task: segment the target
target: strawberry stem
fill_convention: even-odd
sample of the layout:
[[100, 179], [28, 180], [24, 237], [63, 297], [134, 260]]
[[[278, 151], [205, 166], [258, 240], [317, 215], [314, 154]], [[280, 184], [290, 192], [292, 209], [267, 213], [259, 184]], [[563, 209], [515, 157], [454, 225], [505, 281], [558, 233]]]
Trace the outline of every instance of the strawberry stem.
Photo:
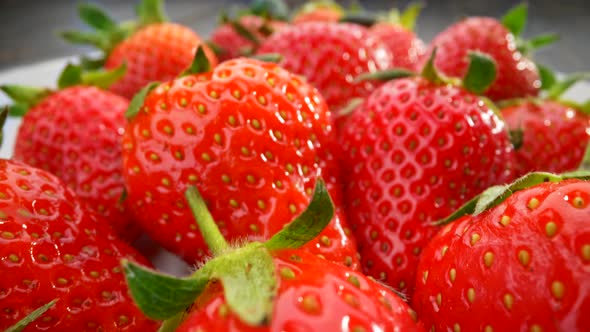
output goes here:
[[201, 233], [211, 252], [214, 256], [218, 256], [227, 251], [230, 247], [220, 231], [212, 216], [208, 210], [206, 205], [202, 197], [196, 187], [190, 186], [185, 193], [185, 196], [188, 202], [189, 206], [198, 225]]

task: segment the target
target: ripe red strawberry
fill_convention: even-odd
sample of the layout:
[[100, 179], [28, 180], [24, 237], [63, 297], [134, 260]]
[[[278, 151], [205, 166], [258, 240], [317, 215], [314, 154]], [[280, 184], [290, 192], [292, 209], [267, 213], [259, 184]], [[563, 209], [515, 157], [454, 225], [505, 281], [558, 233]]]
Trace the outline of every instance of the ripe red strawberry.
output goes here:
[[223, 61], [254, 53], [259, 45], [270, 35], [286, 26], [286, 23], [279, 21], [265, 19], [259, 16], [251, 15], [241, 16], [236, 22], [228, 22], [221, 25], [214, 30], [209, 40], [219, 48], [218, 59]]
[[503, 123], [479, 97], [463, 88], [441, 81], [441, 77], [428, 77], [426, 73], [433, 73], [430, 62], [422, 77], [401, 78], [386, 83], [375, 91], [349, 117], [344, 125], [341, 137], [343, 173], [345, 177], [346, 205], [350, 224], [357, 239], [363, 272], [385, 282], [409, 295], [413, 292], [416, 269], [420, 253], [437, 230], [432, 222], [449, 214], [463, 203], [492, 184], [503, 183], [512, 179], [513, 150]]
[[[165, 248], [181, 256], [191, 264], [206, 257], [206, 249], [182, 195], [188, 185], [197, 185], [209, 203], [210, 208], [224, 235], [233, 241], [243, 237], [267, 238], [277, 232], [297, 214], [308, 202], [317, 175], [322, 175], [328, 179], [335, 179], [334, 175], [323, 172], [331, 171], [336, 160], [326, 149], [335, 139], [326, 104], [317, 91], [298, 77], [273, 64], [250, 59], [238, 59], [225, 62], [206, 73], [185, 76], [163, 84], [151, 91], [127, 126], [123, 143], [123, 158], [129, 202], [146, 231]], [[347, 234], [346, 221], [338, 214], [318, 239], [307, 246], [309, 250], [328, 259], [356, 266], [356, 246]], [[337, 200], [340, 188], [335, 180], [329, 180]]]
[[[53, 91], [12, 86], [1, 87], [8, 95], [13, 97], [18, 107], [23, 105], [26, 112], [19, 128], [14, 148], [14, 159], [45, 170], [57, 176], [79, 196], [87, 206], [104, 217], [120, 236], [132, 241], [140, 232], [133, 221], [133, 217], [124, 204], [119, 201], [124, 189], [122, 172], [121, 141], [126, 121], [124, 113], [128, 106], [128, 101], [122, 97], [96, 87], [87, 85], [78, 77], [74, 82], [70, 82], [59, 90]], [[22, 98], [27, 88], [32, 90], [34, 98]], [[66, 77], [68, 72], [76, 71], [76, 67], [68, 66], [61, 77]], [[122, 72], [112, 72], [119, 77]]]
[[497, 79], [484, 94], [494, 100], [507, 99], [537, 95], [541, 84], [537, 67], [526, 55], [527, 48], [539, 47], [553, 40], [548, 36], [543, 36], [528, 43], [518, 40], [518, 34], [523, 30], [526, 19], [526, 6], [521, 5], [505, 16], [503, 23], [493, 18], [485, 17], [469, 17], [451, 26], [437, 35], [431, 43], [430, 50], [437, 48], [436, 66], [445, 74], [457, 77], [463, 77], [466, 73], [468, 62], [468, 52], [473, 51], [478, 51], [489, 55], [495, 60], [498, 71]]
[[332, 111], [336, 112], [347, 104], [353, 97], [365, 97], [378, 86], [379, 82], [371, 81], [358, 82], [354, 80], [358, 75], [387, 69], [391, 62], [391, 54], [384, 44], [364, 27], [348, 23], [341, 24], [321, 22], [310, 22], [285, 28], [269, 37], [259, 48], [258, 53], [280, 53], [284, 58], [279, 64], [286, 69], [303, 76], [321, 92]]
[[[426, 327], [438, 331], [456, 330], [469, 331], [586, 331], [590, 324], [590, 318], [586, 313], [590, 312], [590, 222], [588, 218], [590, 197], [590, 183], [586, 181], [570, 180], [557, 183], [541, 183], [548, 180], [561, 181], [559, 177], [546, 173], [536, 173], [507, 188], [493, 188], [495, 194], [491, 204], [486, 204], [473, 215], [462, 218], [445, 227], [424, 250], [419, 266], [413, 303]], [[527, 189], [521, 187], [526, 183], [539, 184]], [[482, 194], [480, 202], [492, 191]], [[473, 206], [461, 214], [473, 212]]]
[[135, 260], [143, 264], [148, 263], [136, 251], [117, 239], [96, 215], [84, 210], [75, 194], [53, 175], [19, 162], [8, 160], [0, 160], [0, 258], [0, 276], [0, 330], [4, 330], [39, 307], [55, 299], [57, 303], [39, 319], [29, 325], [25, 331], [136, 331], [156, 331], [158, 324], [146, 318], [133, 303], [128, 292], [119, 262], [123, 258]]
[[576, 81], [577, 77], [572, 77], [560, 83], [555, 84], [545, 99], [523, 99], [509, 101], [507, 106], [502, 109], [502, 115], [509, 129], [513, 135], [517, 160], [517, 174], [520, 176], [532, 171], [544, 171], [560, 173], [576, 169], [581, 162], [590, 137], [590, 107], [571, 102], [560, 100], [560, 95]]
[[293, 24], [298, 24], [308, 22], [337, 22], [344, 16], [345, 12], [341, 6], [332, 0], [322, 0], [320, 1], [310, 1], [301, 6], [295, 14], [292, 20]]
[[[111, 91], [123, 96], [130, 98], [143, 87], [152, 81], [161, 80], [168, 80], [174, 78], [190, 65], [193, 56], [198, 46], [203, 45], [201, 38], [188, 27], [173, 23], [166, 23], [162, 7], [162, 1], [143, 0], [138, 7], [139, 22], [135, 24], [124, 24], [118, 25], [98, 8], [91, 5], [81, 5], [80, 10], [81, 18], [90, 26], [96, 29], [96, 33], [67, 32], [62, 35], [70, 42], [90, 44], [98, 47], [104, 54], [104, 68], [109, 69], [117, 68], [125, 63], [128, 69], [126, 74], [118, 81], [111, 86]], [[213, 64], [217, 61], [214, 53], [205, 46], [206, 54]]]
[[[337, 264], [326, 261], [308, 252], [298, 249], [306, 242], [316, 237], [331, 220], [333, 209], [327, 190], [319, 179], [311, 202], [307, 209], [285, 228], [264, 243], [256, 242], [230, 248], [216, 226], [211, 215], [207, 213], [205, 204], [196, 191], [189, 189], [186, 196], [192, 211], [198, 214], [197, 220], [201, 231], [215, 256], [189, 278], [180, 279], [159, 275], [131, 264], [124, 263], [127, 278], [134, 298], [145, 313], [156, 318], [173, 318], [165, 323], [171, 328], [184, 319], [177, 331], [393, 331], [423, 331], [416, 323], [414, 312], [397, 296], [388, 289], [359, 273]], [[186, 309], [189, 317], [181, 317]]]
[[371, 33], [382, 40], [392, 53], [392, 57], [391, 68], [403, 68], [416, 71], [421, 69], [420, 65], [426, 53], [426, 48], [422, 40], [414, 33], [415, 21], [422, 7], [421, 5], [410, 5], [401, 15], [398, 9], [393, 10], [384, 18], [379, 21], [370, 28]]

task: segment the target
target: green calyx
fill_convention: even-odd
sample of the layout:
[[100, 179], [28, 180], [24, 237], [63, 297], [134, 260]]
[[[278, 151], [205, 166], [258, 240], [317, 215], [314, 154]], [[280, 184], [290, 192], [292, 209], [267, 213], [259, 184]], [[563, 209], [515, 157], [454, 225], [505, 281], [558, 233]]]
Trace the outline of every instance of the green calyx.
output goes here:
[[586, 114], [590, 115], [590, 100], [581, 103], [562, 99], [562, 96], [573, 86], [579, 82], [590, 79], [590, 72], [581, 72], [570, 74], [559, 80], [553, 71], [542, 65], [537, 64], [539, 71], [542, 84], [541, 88], [544, 92], [543, 99], [553, 100], [569, 106]]
[[527, 40], [521, 38], [521, 35], [525, 28], [528, 17], [528, 5], [525, 3], [521, 3], [506, 13], [502, 19], [502, 23], [515, 37], [518, 50], [525, 55], [530, 53], [535, 50], [551, 44], [560, 39], [556, 34], [546, 34], [537, 36]]
[[55, 299], [50, 302], [44, 305], [32, 312], [14, 325], [8, 328], [5, 332], [20, 332], [24, 330], [27, 326], [39, 318], [53, 306], [53, 305], [59, 300]]
[[0, 146], [2, 145], [4, 136], [3, 133], [3, 128], [7, 119], [9, 112], [9, 107], [7, 106], [0, 110]]
[[586, 180], [590, 179], [590, 171], [584, 170], [579, 170], [558, 175], [544, 172], [533, 172], [521, 177], [512, 183], [507, 185], [502, 185], [492, 186], [466, 203], [449, 216], [437, 222], [436, 225], [444, 225], [449, 223], [466, 215], [470, 215], [475, 216], [500, 204], [515, 192], [526, 189], [539, 184], [547, 182], [558, 182], [569, 179], [579, 179]]
[[[89, 45], [93, 46], [101, 50], [106, 58], [113, 48], [137, 30], [148, 25], [163, 22], [167, 20], [163, 7], [163, 0], [142, 0], [136, 8], [137, 20], [129, 22], [117, 23], [102, 9], [90, 3], [84, 3], [79, 5], [78, 9], [81, 20], [94, 30], [90, 32], [76, 31], [65, 31], [60, 33], [62, 38], [71, 43]], [[97, 59], [98, 62], [105, 59]]]
[[198, 74], [207, 72], [211, 71], [212, 67], [209, 60], [206, 55], [204, 48], [202, 46], [198, 46], [190, 66], [179, 75], [184, 76], [194, 74]]
[[128, 261], [122, 262], [132, 296], [140, 309], [149, 317], [161, 320], [165, 319], [164, 326], [171, 331], [180, 324], [184, 316], [184, 311], [191, 306], [197, 297], [206, 290], [206, 286], [213, 282], [220, 282], [223, 288], [223, 293], [229, 309], [248, 325], [257, 326], [268, 324], [272, 316], [273, 300], [276, 296], [278, 284], [271, 252], [275, 250], [298, 248], [319, 235], [331, 220], [334, 212], [334, 208], [323, 181], [318, 180], [310, 204], [304, 212], [265, 243], [253, 242], [240, 247], [231, 246], [227, 243], [209, 212], [203, 199], [195, 187], [189, 187], [185, 195], [203, 237], [214, 257], [192, 275], [185, 278], [178, 278], [161, 274]]
[[386, 13], [378, 17], [378, 22], [383, 22], [401, 26], [408, 30], [413, 31], [416, 25], [417, 19], [424, 7], [424, 3], [410, 3], [402, 13], [399, 9], [393, 9]]
[[288, 19], [289, 14], [289, 10], [287, 4], [282, 0], [253, 0], [250, 4], [247, 14], [259, 16], [267, 19], [271, 19], [285, 21]]
[[130, 102], [128, 107], [125, 113], [125, 117], [129, 120], [133, 119], [140, 111], [144, 104], [145, 99], [150, 92], [157, 87], [161, 83], [157, 82], [152, 82], [146, 85], [146, 86], [136, 93]]
[[36, 105], [49, 95], [53, 93], [52, 89], [40, 88], [16, 85], [2, 85], [0, 88], [8, 97], [12, 99], [13, 105], [9, 106], [8, 109], [9, 115], [19, 117], [24, 115], [32, 107]]

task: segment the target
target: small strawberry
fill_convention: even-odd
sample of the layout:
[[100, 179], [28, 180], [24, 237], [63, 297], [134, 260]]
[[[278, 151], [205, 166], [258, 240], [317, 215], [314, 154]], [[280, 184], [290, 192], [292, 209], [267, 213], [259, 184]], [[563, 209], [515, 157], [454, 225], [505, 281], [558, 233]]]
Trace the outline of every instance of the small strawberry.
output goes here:
[[119, 261], [123, 258], [135, 260], [143, 264], [148, 263], [136, 251], [117, 239], [98, 217], [89, 211], [84, 210], [76, 195], [57, 178], [49, 173], [16, 161], [0, 160], [0, 276], [0, 330], [4, 330], [44, 304], [58, 301], [39, 318], [29, 325], [24, 331], [156, 331], [159, 324], [146, 318], [138, 309], [130, 298]]
[[[336, 199], [341, 195], [335, 174], [336, 158], [325, 148], [334, 144], [335, 138], [326, 105], [317, 91], [299, 77], [290, 73], [274, 64], [243, 58], [227, 61], [211, 70], [200, 48], [193, 68], [201, 68], [205, 72], [186, 75], [175, 80], [161, 84], [152, 90], [145, 89], [133, 100], [123, 141], [123, 159], [129, 203], [145, 230], [165, 248], [181, 256], [191, 264], [206, 257], [206, 247], [195, 226], [190, 212], [183, 199], [183, 193], [188, 185], [197, 185], [209, 203], [210, 208], [224, 235], [232, 240], [245, 237], [268, 238], [278, 231], [306, 205], [312, 192], [315, 177], [320, 174], [327, 179]], [[347, 234], [346, 222], [343, 214], [337, 214], [332, 223], [317, 240], [307, 244], [309, 250], [330, 260], [356, 266], [356, 246]]]
[[502, 109], [502, 115], [513, 137], [517, 160], [517, 175], [520, 176], [532, 171], [543, 171], [559, 173], [574, 170], [581, 162], [590, 137], [590, 101], [584, 105], [560, 99], [561, 94], [578, 80], [584, 78], [584, 75], [573, 75], [561, 82], [553, 84], [549, 89], [547, 95], [542, 98], [533, 98], [510, 100], [505, 103], [506, 106]]
[[147, 315], [159, 319], [169, 319], [164, 324], [171, 329], [180, 324], [176, 331], [344, 331], [423, 331], [416, 323], [414, 313], [399, 297], [375, 281], [340, 265], [328, 262], [299, 248], [306, 242], [315, 238], [330, 221], [333, 210], [326, 188], [318, 180], [314, 195], [308, 208], [290, 224], [265, 243], [255, 242], [238, 247], [230, 247], [225, 241], [202, 199], [194, 188], [187, 190], [186, 198], [198, 221], [199, 227], [214, 256], [190, 277], [182, 279], [161, 275], [129, 263], [124, 263], [127, 278], [134, 298]]
[[331, 0], [320, 0], [318, 1], [309, 1], [299, 8], [292, 19], [292, 23], [297, 24], [308, 22], [337, 22], [346, 15], [344, 8], [337, 3]]
[[344, 125], [341, 137], [342, 172], [345, 177], [346, 205], [350, 224], [357, 239], [364, 272], [410, 295], [413, 291], [416, 268], [421, 252], [437, 229], [431, 222], [449, 214], [464, 202], [491, 185], [512, 180], [513, 150], [503, 123], [485, 101], [468, 90], [480, 92], [494, 79], [494, 65], [488, 57], [473, 53], [471, 68], [462, 87], [454, 80], [438, 75], [433, 65], [434, 53], [420, 76], [394, 80], [386, 83], [375, 91], [348, 118]]
[[538, 95], [541, 84], [537, 67], [526, 55], [531, 50], [545, 45], [556, 40], [555, 35], [543, 35], [528, 41], [523, 41], [517, 38], [523, 30], [527, 17], [527, 8], [524, 4], [514, 8], [504, 18], [502, 22], [490, 17], [469, 17], [451, 26], [437, 35], [431, 43], [430, 50], [437, 48], [438, 54], [435, 65], [445, 74], [457, 77], [464, 77], [468, 66], [468, 52], [473, 51], [479, 51], [492, 57], [496, 62], [498, 74], [496, 80], [484, 94], [493, 100], [499, 100]]
[[416, 20], [422, 8], [422, 5], [416, 4], [407, 7], [405, 11], [401, 13], [396, 9], [392, 10], [375, 24], [370, 27], [370, 32], [382, 40], [392, 53], [392, 57], [391, 68], [403, 68], [416, 71], [420, 69], [420, 64], [422, 59], [426, 53], [425, 45], [421, 39], [417, 37], [413, 30], [414, 30]]
[[59, 90], [51, 90], [7, 85], [0, 88], [17, 102], [12, 108], [14, 114], [17, 110], [23, 116], [14, 147], [14, 158], [57, 175], [67, 185], [92, 209], [102, 215], [121, 236], [128, 240], [132, 240], [140, 233], [133, 221], [133, 216], [119, 200], [124, 190], [121, 155], [121, 140], [126, 121], [124, 115], [129, 103], [126, 99], [93, 85], [105, 88], [125, 73], [125, 67], [109, 72], [82, 73], [79, 67], [68, 65], [59, 80]]
[[261, 43], [270, 35], [286, 26], [286, 24], [280, 21], [270, 20], [254, 15], [245, 15], [234, 21], [227, 21], [215, 29], [210, 37], [210, 41], [217, 47], [218, 57], [220, 61], [224, 61], [246, 55], [253, 54]]
[[282, 55], [283, 59], [279, 64], [286, 69], [303, 76], [321, 92], [331, 110], [335, 113], [348, 104], [351, 99], [357, 97], [365, 97], [373, 91], [379, 83], [374, 81], [355, 81], [356, 77], [362, 74], [387, 69], [391, 62], [391, 54], [385, 45], [365, 28], [359, 25], [346, 23], [309, 22], [287, 27], [270, 36], [259, 48], [258, 53], [277, 53]]
[[492, 187], [444, 221], [450, 221], [466, 214], [472, 214], [457, 220], [443, 228], [425, 249], [419, 264], [413, 303], [426, 326], [434, 331], [587, 331], [590, 324], [590, 282], [590, 206], [590, 182], [569, 178], [575, 175], [589, 180], [590, 172], [558, 176], [548, 173], [531, 173], [508, 186]]
[[[173, 23], [167, 23], [163, 8], [162, 0], [143, 0], [138, 7], [138, 22], [127, 22], [118, 25], [99, 8], [89, 4], [80, 5], [80, 13], [81, 19], [96, 31], [91, 33], [72, 31], [65, 32], [61, 35], [69, 42], [93, 45], [103, 51], [103, 58], [95, 61], [107, 69], [117, 68], [125, 63], [128, 69], [126, 74], [109, 89], [115, 93], [130, 98], [138, 91], [150, 82], [158, 80], [168, 80], [175, 77], [190, 64], [195, 51], [199, 45], [203, 45], [202, 39], [188, 27]], [[214, 53], [206, 47], [207, 56], [213, 64], [217, 61]]]

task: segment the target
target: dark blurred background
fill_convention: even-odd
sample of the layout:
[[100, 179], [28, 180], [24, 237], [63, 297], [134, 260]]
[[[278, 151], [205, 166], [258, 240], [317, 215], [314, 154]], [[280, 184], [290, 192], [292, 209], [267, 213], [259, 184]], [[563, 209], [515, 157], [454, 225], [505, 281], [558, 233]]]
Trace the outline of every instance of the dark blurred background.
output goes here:
[[[75, 29], [84, 29], [77, 16], [76, 5], [81, 1], [48, 0], [0, 0], [0, 70], [54, 58], [88, 52], [89, 49], [67, 45], [56, 37], [57, 31]], [[525, 36], [533, 36], [541, 33], [554, 32], [561, 35], [561, 40], [554, 45], [540, 51], [535, 56], [536, 61], [550, 66], [559, 71], [568, 72], [589, 70], [590, 38], [590, 0], [529, 0], [530, 14]], [[422, 0], [427, 5], [418, 21], [418, 32], [425, 41], [430, 41], [435, 34], [450, 24], [467, 15], [482, 15], [500, 17], [510, 8], [521, 1], [507, 0]], [[220, 11], [247, 1], [216, 0], [212, 1], [166, 0], [166, 10], [171, 20], [190, 26], [198, 32], [205, 39], [217, 23], [217, 16]], [[134, 17], [133, 6], [137, 1], [96, 0], [90, 1], [106, 8], [116, 19], [127, 19]], [[369, 10], [385, 9], [394, 6], [404, 8], [410, 1], [356, 1]], [[288, 5], [295, 7], [304, 2], [291, 0]], [[338, 2], [347, 5], [348, 0]]]

